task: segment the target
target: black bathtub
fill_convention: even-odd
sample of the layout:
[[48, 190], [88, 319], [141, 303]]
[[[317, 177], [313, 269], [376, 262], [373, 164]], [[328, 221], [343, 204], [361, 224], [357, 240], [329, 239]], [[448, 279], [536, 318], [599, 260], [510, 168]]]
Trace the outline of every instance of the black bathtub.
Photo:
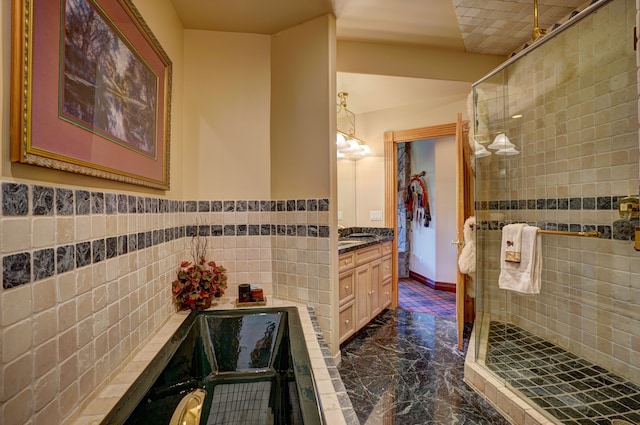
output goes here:
[[104, 419], [101, 424], [181, 424], [286, 425], [291, 424], [320, 425], [325, 423], [320, 407], [302, 327], [296, 307], [192, 312], [116, 405]]

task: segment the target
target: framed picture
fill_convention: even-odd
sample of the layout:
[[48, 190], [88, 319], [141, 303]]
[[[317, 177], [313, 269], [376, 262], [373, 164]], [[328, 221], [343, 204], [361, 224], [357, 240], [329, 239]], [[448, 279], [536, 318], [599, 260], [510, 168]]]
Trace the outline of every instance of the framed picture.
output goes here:
[[172, 66], [170, 60], [130, 0], [13, 0], [11, 80], [11, 161], [19, 162], [161, 189], [169, 189], [169, 150], [171, 79]]

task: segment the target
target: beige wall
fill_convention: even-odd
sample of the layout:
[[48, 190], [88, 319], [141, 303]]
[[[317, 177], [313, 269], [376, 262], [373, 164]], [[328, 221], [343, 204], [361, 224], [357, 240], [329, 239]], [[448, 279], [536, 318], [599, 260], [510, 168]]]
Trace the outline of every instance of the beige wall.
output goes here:
[[[354, 162], [356, 188], [355, 192], [356, 220], [357, 226], [364, 227], [384, 227], [384, 158], [380, 156], [363, 158]], [[380, 213], [380, 220], [371, 220], [371, 212]]]
[[398, 45], [346, 40], [340, 40], [337, 45], [338, 71], [345, 72], [401, 76], [442, 80], [447, 80], [471, 82], [476, 81], [503, 62], [505, 58], [501, 56], [474, 54], [449, 50], [419, 46]]
[[[328, 226], [331, 237], [319, 239], [299, 238], [295, 246], [300, 249], [297, 254], [280, 250], [276, 252], [274, 268], [278, 278], [274, 289], [277, 294], [285, 298], [308, 303], [313, 306], [321, 326], [334, 354], [338, 353], [337, 311], [338, 293], [332, 289], [337, 279], [337, 238], [333, 237], [337, 224], [337, 174], [335, 140], [336, 119], [335, 108], [336, 79], [335, 58], [335, 16], [325, 15], [278, 33], [272, 37], [271, 91], [271, 130], [270, 134], [271, 174], [271, 194], [274, 199], [324, 198], [329, 200], [329, 210], [325, 213], [306, 212], [306, 218], [294, 217], [294, 222], [302, 223], [310, 219], [321, 225]], [[277, 220], [280, 224], [286, 215], [277, 214]], [[296, 273], [277, 274], [294, 269]]]
[[183, 180], [188, 183], [185, 188], [185, 196], [190, 199], [270, 199], [270, 154], [269, 150], [271, 67], [271, 37], [263, 35], [187, 30], [184, 37], [185, 65], [184, 93], [186, 101], [183, 115], [185, 149], [188, 153], [184, 167]]
[[336, 172], [335, 163], [335, 113], [335, 78], [336, 72], [334, 60], [335, 44], [335, 18], [328, 14], [274, 35], [272, 39], [271, 145], [271, 188], [273, 197], [329, 197], [331, 193], [330, 183]]

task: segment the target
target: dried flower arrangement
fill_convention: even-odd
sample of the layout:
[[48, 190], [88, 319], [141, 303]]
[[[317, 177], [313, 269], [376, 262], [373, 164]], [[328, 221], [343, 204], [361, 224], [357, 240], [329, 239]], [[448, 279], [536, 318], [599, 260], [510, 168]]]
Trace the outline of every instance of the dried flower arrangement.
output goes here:
[[172, 290], [174, 302], [178, 311], [183, 310], [202, 310], [210, 307], [213, 298], [222, 296], [227, 286], [227, 277], [225, 268], [217, 265], [214, 261], [206, 261], [206, 254], [208, 242], [206, 238], [198, 235], [193, 235], [191, 242], [191, 254], [194, 261], [183, 261], [180, 266], [177, 272], [177, 277], [172, 283]]

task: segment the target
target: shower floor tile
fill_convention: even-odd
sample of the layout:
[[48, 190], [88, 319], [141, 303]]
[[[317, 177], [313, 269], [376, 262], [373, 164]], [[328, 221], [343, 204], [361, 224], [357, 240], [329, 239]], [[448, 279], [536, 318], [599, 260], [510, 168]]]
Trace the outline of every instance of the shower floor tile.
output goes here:
[[487, 367], [510, 384], [514, 388], [563, 424], [580, 425], [609, 425], [613, 419], [621, 419], [634, 424], [640, 422], [640, 386], [628, 381], [537, 336], [512, 324], [500, 322], [491, 322], [490, 327], [486, 363]]

